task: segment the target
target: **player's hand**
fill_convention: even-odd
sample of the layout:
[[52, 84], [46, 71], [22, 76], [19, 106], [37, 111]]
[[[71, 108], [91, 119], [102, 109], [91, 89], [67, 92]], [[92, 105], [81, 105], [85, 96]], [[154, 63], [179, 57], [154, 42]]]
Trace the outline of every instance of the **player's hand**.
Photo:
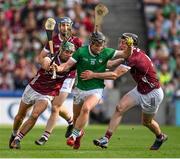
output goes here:
[[57, 72], [58, 65], [54, 63], [49, 67], [49, 70], [53, 70], [52, 71], [56, 70]]
[[87, 71], [82, 72], [80, 76], [83, 80], [89, 80], [95, 77], [93, 77], [94, 74], [95, 73], [89, 70], [85, 70]]
[[128, 46], [132, 46], [134, 42], [133, 38], [131, 37], [126, 37], [126, 43]]
[[57, 67], [57, 72], [64, 72], [64, 70], [65, 64], [62, 64]]

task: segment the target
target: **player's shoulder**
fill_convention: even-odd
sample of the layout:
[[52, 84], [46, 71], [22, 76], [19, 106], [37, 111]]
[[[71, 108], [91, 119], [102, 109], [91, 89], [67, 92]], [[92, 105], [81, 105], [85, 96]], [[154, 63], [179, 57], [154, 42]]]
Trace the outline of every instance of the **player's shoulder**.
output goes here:
[[146, 54], [145, 51], [141, 50], [140, 48], [134, 47], [133, 49], [133, 53], [141, 55], [139, 54]]
[[116, 50], [115, 49], [106, 47], [106, 48], [103, 49], [103, 55], [108, 57], [112, 57], [114, 54]]
[[82, 41], [79, 37], [73, 36], [72, 37], [72, 42], [76, 45], [76, 49], [82, 46]]
[[149, 58], [144, 50], [142, 50], [138, 48], [133, 48], [133, 54], [134, 55], [130, 56], [129, 60], [132, 61], [138, 61], [138, 64], [141, 60], [143, 63], [145, 59]]
[[107, 53], [115, 52], [115, 49], [106, 47], [102, 50]]
[[53, 41], [55, 44], [59, 44], [61, 41], [58, 34], [55, 34], [53, 37]]
[[59, 40], [59, 35], [57, 33], [53, 35], [53, 40]]
[[86, 46], [82, 46], [77, 49], [82, 52], [84, 51], [87, 51], [88, 49], [88, 45], [84, 45]]
[[72, 40], [77, 41], [82, 41], [79, 37], [75, 36], [72, 36]]
[[77, 52], [80, 54], [84, 54], [84, 53], [88, 52], [88, 46], [83, 46], [79, 47], [76, 51]]

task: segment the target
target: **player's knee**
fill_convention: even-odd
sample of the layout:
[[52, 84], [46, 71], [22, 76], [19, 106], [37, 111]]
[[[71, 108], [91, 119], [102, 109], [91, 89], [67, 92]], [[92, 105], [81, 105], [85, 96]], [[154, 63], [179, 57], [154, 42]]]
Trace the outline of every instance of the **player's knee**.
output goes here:
[[151, 120], [146, 120], [142, 119], [142, 124], [147, 127], [149, 127], [151, 124]]
[[90, 111], [89, 107], [86, 105], [84, 105], [81, 110], [84, 114], [88, 114]]
[[58, 105], [56, 105], [52, 107], [51, 113], [59, 113], [60, 109]]
[[16, 122], [17, 121], [21, 121], [25, 118], [25, 114], [17, 114], [15, 117]]
[[32, 113], [30, 117], [31, 120], [36, 121], [40, 115], [39, 113]]
[[123, 115], [124, 111], [124, 109], [122, 105], [117, 105], [116, 107], [116, 111], [119, 115]]

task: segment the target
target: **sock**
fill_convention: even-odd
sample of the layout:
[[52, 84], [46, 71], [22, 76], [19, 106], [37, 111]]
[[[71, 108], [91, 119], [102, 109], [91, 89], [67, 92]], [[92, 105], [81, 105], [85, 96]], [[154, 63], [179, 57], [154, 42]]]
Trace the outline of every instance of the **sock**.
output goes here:
[[109, 140], [111, 138], [112, 134], [112, 132], [108, 130], [107, 130], [105, 134], [105, 137]]
[[65, 121], [67, 121], [69, 125], [73, 125], [73, 120], [71, 116], [70, 118]]
[[162, 139], [163, 135], [162, 133], [158, 135], [156, 135], [157, 140], [158, 139]]
[[19, 132], [15, 138], [15, 140], [17, 140], [21, 141], [25, 135], [21, 132]]
[[81, 130], [79, 130], [75, 128], [74, 128], [70, 137], [73, 137], [74, 140], [77, 140], [75, 139], [81, 135]]
[[47, 140], [49, 139], [47, 138], [49, 138], [51, 133], [47, 131], [45, 131], [42, 136], [43, 137]]
[[16, 136], [18, 131], [17, 130], [13, 130], [12, 133], [13, 136]]

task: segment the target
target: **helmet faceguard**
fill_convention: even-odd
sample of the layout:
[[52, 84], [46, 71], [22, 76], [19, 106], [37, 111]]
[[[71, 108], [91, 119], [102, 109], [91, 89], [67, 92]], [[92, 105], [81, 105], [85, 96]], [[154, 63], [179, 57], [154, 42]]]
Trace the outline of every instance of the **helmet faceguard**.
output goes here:
[[98, 31], [94, 32], [91, 34], [90, 40], [90, 43], [105, 43], [105, 39], [106, 39], [103, 33]]
[[[56, 18], [57, 28], [58, 31], [61, 32], [61, 33], [63, 36], [67, 36], [71, 34], [72, 27], [73, 23], [71, 19], [69, 17], [65, 17], [59, 18], [60, 17]], [[60, 29], [59, 25], [64, 24], [66, 24], [64, 23], [69, 24], [69, 27], [66, 33], [62, 33]]]
[[70, 24], [71, 28], [73, 24], [73, 23], [71, 19], [68, 17], [63, 17], [61, 18], [57, 18], [56, 22], [59, 24], [66, 23]]
[[63, 51], [69, 51], [74, 52], [75, 51], [75, 47], [73, 43], [66, 41], [68, 42], [64, 43], [62, 47]]
[[123, 33], [120, 39], [126, 39], [127, 37], [131, 37], [132, 38], [134, 42], [133, 45], [136, 46], [138, 45], [138, 36], [136, 34], [130, 33]]

